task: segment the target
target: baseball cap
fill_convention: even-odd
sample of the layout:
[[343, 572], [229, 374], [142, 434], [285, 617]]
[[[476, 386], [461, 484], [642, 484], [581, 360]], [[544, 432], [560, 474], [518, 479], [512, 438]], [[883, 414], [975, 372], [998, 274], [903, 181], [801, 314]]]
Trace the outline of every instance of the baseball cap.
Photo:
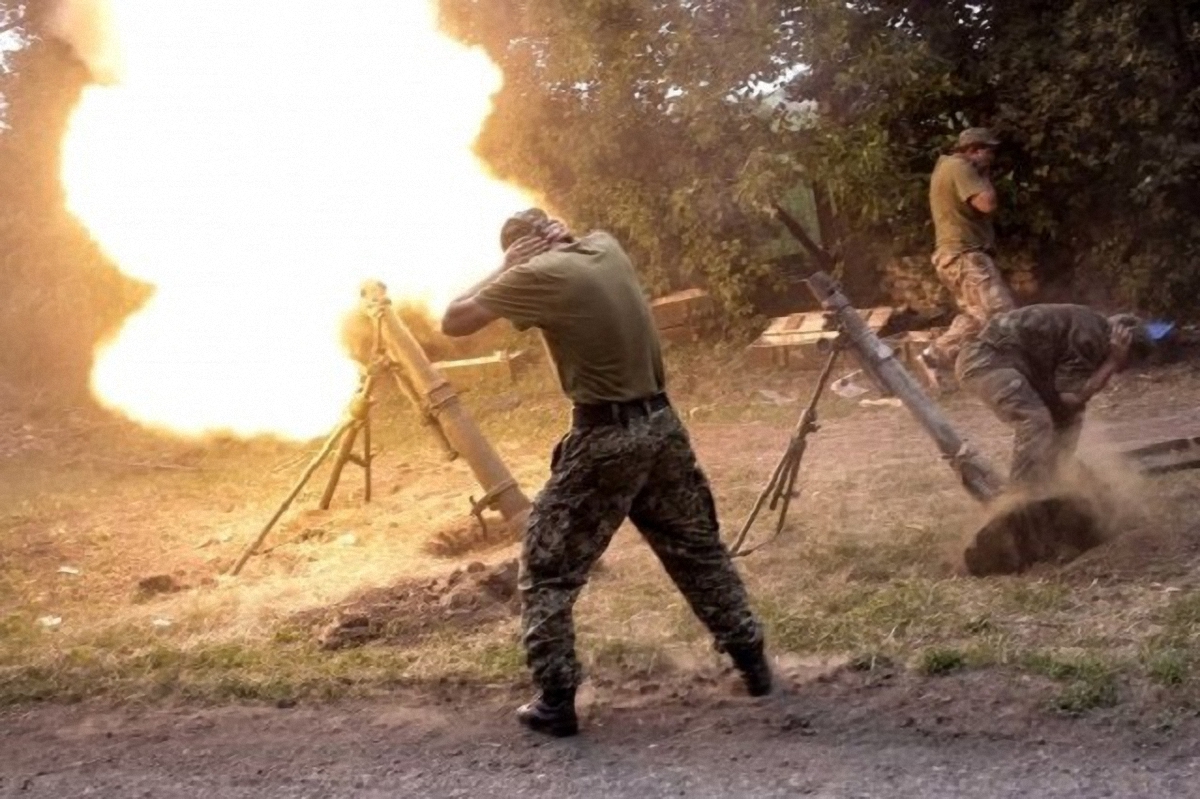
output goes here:
[[961, 132], [958, 138], [957, 145], [958, 149], [962, 150], [974, 147], [996, 147], [1000, 145], [1000, 140], [990, 129], [981, 127], [972, 127]]

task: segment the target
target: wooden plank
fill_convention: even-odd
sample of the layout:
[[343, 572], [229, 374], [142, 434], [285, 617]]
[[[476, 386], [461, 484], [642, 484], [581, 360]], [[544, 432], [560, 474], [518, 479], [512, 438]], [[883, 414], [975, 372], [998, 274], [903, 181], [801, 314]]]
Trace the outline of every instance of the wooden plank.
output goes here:
[[692, 325], [711, 314], [713, 307], [712, 299], [708, 293], [700, 289], [689, 289], [656, 299], [651, 302], [651, 310], [654, 317], [656, 326], [660, 331], [681, 326]]
[[1200, 468], [1200, 435], [1157, 442], [1122, 451], [1122, 455], [1135, 461], [1142, 473], [1150, 475]]
[[[831, 342], [837, 338], [837, 325], [834, 315], [826, 311], [809, 311], [772, 319], [762, 334], [748, 349], [748, 357], [751, 362], [763, 366], [800, 369], [818, 369], [824, 362], [825, 356], [819, 349], [821, 342]], [[887, 325], [895, 310], [888, 307], [857, 309], [860, 315], [872, 331], [877, 332]]]

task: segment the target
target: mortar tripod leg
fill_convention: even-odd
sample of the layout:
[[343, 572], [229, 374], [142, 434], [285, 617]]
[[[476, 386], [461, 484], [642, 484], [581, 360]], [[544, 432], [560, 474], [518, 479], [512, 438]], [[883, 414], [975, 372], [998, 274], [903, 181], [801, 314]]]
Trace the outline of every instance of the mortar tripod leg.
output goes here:
[[337, 455], [334, 461], [330, 475], [318, 506], [320, 510], [328, 510], [346, 463], [352, 459], [354, 446], [359, 432], [363, 426], [363, 422], [356, 420], [354, 424], [349, 427], [342, 436]]
[[271, 530], [299, 494], [315, 472], [331, 453], [335, 445], [349, 429], [358, 423], [352, 419], [341, 423], [329, 437], [318, 454], [313, 458], [291, 491], [256, 537], [246, 548], [230, 571], [231, 576], [237, 576], [251, 556], [255, 553]]

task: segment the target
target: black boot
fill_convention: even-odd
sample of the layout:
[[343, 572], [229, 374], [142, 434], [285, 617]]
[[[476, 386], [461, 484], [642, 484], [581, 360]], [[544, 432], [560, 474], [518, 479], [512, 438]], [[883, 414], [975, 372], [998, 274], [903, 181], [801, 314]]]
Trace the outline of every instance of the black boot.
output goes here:
[[578, 721], [575, 708], [575, 689], [563, 691], [544, 691], [533, 701], [517, 709], [517, 720], [528, 729], [558, 737], [568, 737], [578, 733]]
[[773, 685], [773, 679], [770, 665], [764, 653], [764, 644], [760, 641], [753, 645], [742, 647], [732, 647], [727, 650], [741, 674], [744, 683], [750, 695], [754, 697], [760, 697], [771, 693]]

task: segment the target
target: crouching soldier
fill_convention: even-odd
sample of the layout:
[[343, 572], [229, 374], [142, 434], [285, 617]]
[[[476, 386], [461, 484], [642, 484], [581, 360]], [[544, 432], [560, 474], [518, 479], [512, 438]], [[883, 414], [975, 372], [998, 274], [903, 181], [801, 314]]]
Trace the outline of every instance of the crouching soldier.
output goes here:
[[627, 516], [644, 537], [697, 616], [716, 638], [718, 647], [731, 656], [752, 696], [769, 693], [772, 681], [760, 625], [750, 610], [746, 591], [721, 540], [713, 498], [680, 419], [668, 400], [659, 340], [648, 305], [628, 257], [613, 236], [597, 231], [578, 238], [536, 208], [509, 218], [500, 234], [506, 260], [497, 271], [450, 305], [441, 324], [447, 336], [469, 335], [502, 316], [521, 329], [540, 328], [564, 391], [574, 403], [572, 428], [553, 451], [550, 479], [535, 500], [522, 548], [523, 643], [540, 696], [517, 712], [519, 721], [530, 729], [559, 736], [577, 733], [575, 696], [582, 670], [575, 652], [573, 607], [592, 569]]
[[999, 419], [1015, 429], [1010, 479], [1015, 486], [1032, 486], [1052, 479], [1063, 458], [1074, 454], [1087, 402], [1107, 385], [1112, 376], [1126, 367], [1132, 354], [1147, 355], [1152, 339], [1139, 318], [1128, 314], [1107, 317], [1083, 305], [1032, 305], [1000, 314], [989, 321], [977, 339], [964, 346], [956, 365], [959, 382], [989, 406]]

